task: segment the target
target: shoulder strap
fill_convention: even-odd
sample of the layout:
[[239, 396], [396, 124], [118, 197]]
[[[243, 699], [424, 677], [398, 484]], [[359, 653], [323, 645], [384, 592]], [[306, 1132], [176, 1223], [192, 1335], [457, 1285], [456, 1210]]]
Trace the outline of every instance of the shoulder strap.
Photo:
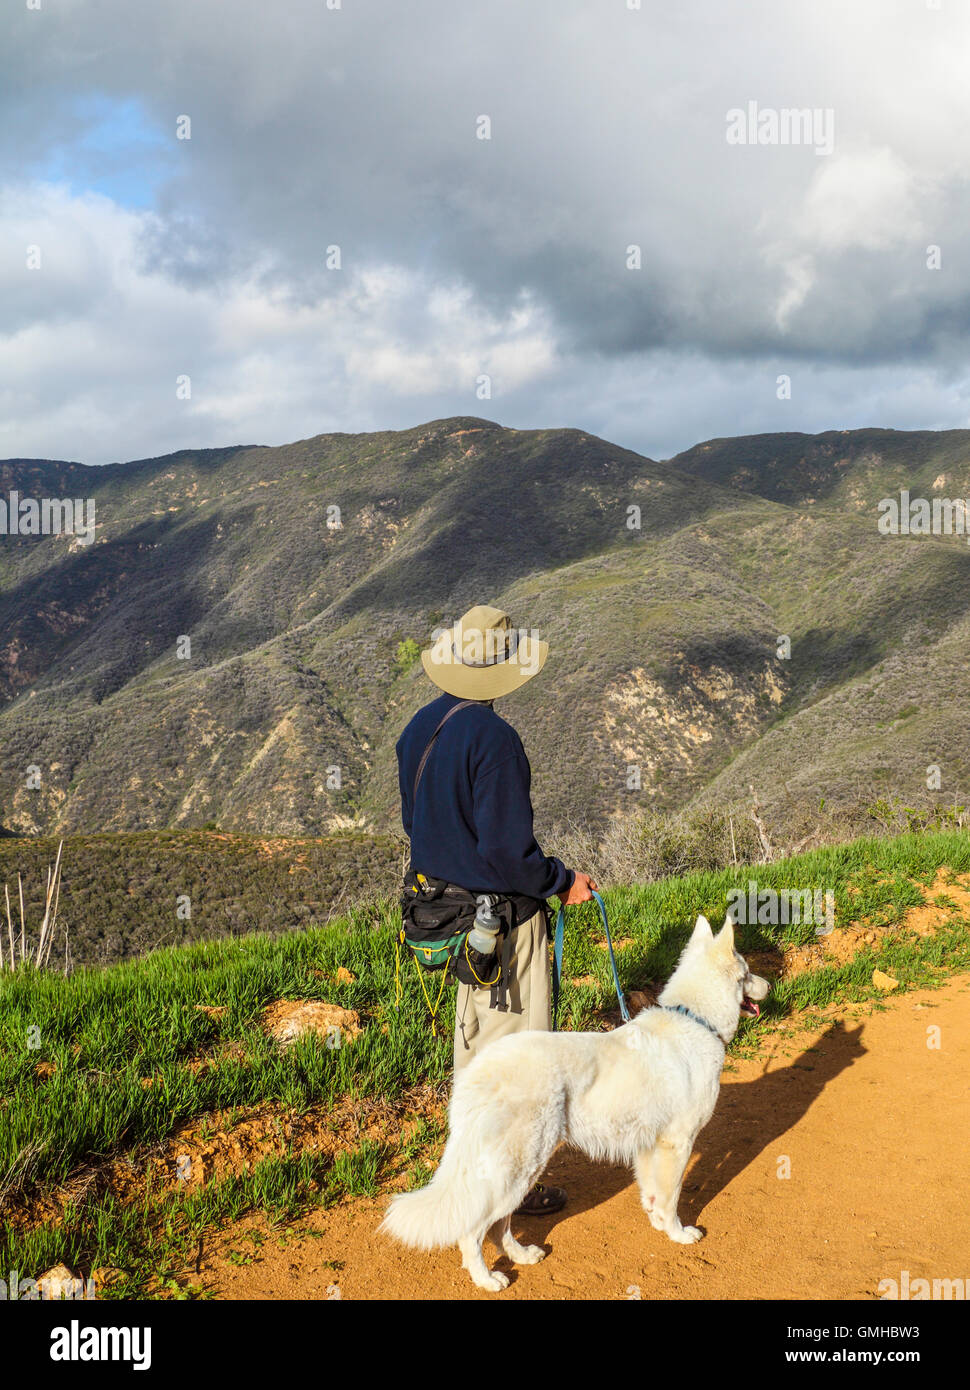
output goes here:
[[447, 721], [456, 713], [463, 708], [479, 702], [471, 700], [462, 700], [448, 710], [435, 729], [423, 753], [419, 763], [414, 781], [412, 793], [412, 810], [416, 799], [416, 795], [428, 758], [441, 730]]

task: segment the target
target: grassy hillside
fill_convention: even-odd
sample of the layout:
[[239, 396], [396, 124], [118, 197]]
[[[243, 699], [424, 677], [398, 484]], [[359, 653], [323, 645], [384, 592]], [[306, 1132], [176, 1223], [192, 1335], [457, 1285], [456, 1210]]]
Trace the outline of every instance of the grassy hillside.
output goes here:
[[[310, 931], [165, 948], [138, 962], [62, 977], [30, 971], [0, 974], [0, 1206], [0, 1267], [37, 1274], [57, 1260], [96, 1276], [101, 1293], [192, 1296], [195, 1252], [211, 1230], [254, 1206], [289, 1221], [310, 1202], [328, 1202], [349, 1191], [371, 1191], [390, 1174], [419, 1181], [443, 1121], [444, 1084], [451, 1064], [449, 1001], [440, 1036], [432, 1037], [418, 984], [405, 970], [400, 1008], [396, 1002], [391, 910], [385, 902]], [[819, 944], [809, 923], [740, 926], [738, 945], [775, 983], [758, 1025], [744, 1024], [729, 1053], [749, 1054], [771, 1030], [802, 1025], [823, 1007], [840, 1014], [849, 1004], [879, 999], [872, 972], [887, 971], [903, 990], [970, 968], [970, 834], [950, 833], [861, 841], [766, 866], [739, 868], [616, 890], [607, 896], [623, 988], [649, 997], [670, 971], [699, 911], [720, 922], [733, 887], [831, 889], [836, 901], [836, 933]], [[564, 1027], [601, 1028], [617, 1019], [598, 917], [587, 908], [570, 910], [565, 965]], [[352, 1012], [357, 1027], [332, 1042], [311, 1034], [285, 1050], [267, 1034], [265, 1009], [283, 999], [323, 1001]], [[910, 915], [924, 903], [934, 905], [932, 927]]]
[[[970, 551], [962, 537], [880, 536], [875, 503], [904, 485], [928, 496], [970, 494], [970, 432], [856, 431], [712, 441], [661, 464], [575, 430], [512, 431], [477, 418], [453, 418], [402, 432], [321, 436], [291, 445], [188, 452], [104, 468], [21, 460], [0, 462], [0, 492], [95, 498], [98, 540], [88, 548], [67, 537], [5, 538], [0, 548], [0, 822], [22, 833], [196, 828], [213, 821], [226, 831], [302, 836], [348, 827], [396, 828], [394, 744], [404, 722], [433, 692], [420, 668], [400, 658], [405, 638], [424, 646], [433, 627], [485, 598], [549, 638], [552, 653], [542, 677], [502, 705], [531, 753], [539, 828], [561, 819], [600, 821], [614, 811], [746, 796], [749, 780], [774, 816], [822, 799], [852, 807], [886, 792], [929, 802], [961, 795], [970, 759], [965, 670]], [[927, 790], [925, 768], [937, 762], [944, 772], [941, 792]], [[179, 658], [177, 642], [188, 636], [192, 654]]]

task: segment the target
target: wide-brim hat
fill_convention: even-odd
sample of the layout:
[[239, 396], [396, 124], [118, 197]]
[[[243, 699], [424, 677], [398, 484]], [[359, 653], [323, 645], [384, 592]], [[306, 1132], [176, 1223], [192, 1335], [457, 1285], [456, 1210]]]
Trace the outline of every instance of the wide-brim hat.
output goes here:
[[548, 654], [548, 644], [524, 629], [515, 628], [507, 614], [492, 606], [478, 605], [466, 612], [453, 627], [441, 630], [431, 647], [421, 653], [425, 672], [434, 684], [447, 693], [466, 699], [489, 700], [508, 694], [522, 686], [542, 669]]

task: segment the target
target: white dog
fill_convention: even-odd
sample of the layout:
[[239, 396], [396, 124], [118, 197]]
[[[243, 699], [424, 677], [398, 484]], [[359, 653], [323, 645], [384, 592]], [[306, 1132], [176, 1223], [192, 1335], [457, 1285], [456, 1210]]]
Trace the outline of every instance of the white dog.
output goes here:
[[456, 1080], [449, 1112], [450, 1134], [439, 1168], [428, 1187], [394, 1197], [381, 1227], [406, 1244], [425, 1249], [457, 1243], [474, 1284], [493, 1292], [508, 1286], [507, 1275], [487, 1269], [481, 1249], [485, 1235], [516, 1264], [536, 1264], [547, 1253], [539, 1246], [522, 1247], [511, 1234], [509, 1219], [562, 1141], [594, 1158], [633, 1165], [650, 1223], [680, 1244], [700, 1240], [701, 1230], [681, 1224], [676, 1212], [683, 1176], [697, 1133], [708, 1122], [717, 1101], [725, 1047], [736, 1031], [741, 1014], [757, 1018], [770, 984], [750, 971], [734, 946], [733, 923], [729, 917], [716, 938], [705, 917], [701, 917], [656, 1007], [645, 1009], [632, 1021], [609, 1033], [523, 1032], [497, 1040], [467, 1066]]

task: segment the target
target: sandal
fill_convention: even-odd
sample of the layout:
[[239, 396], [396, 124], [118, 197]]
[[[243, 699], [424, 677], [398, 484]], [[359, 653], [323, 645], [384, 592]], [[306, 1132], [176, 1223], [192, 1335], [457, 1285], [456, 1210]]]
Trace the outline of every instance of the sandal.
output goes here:
[[537, 1182], [514, 1213], [516, 1215], [538, 1215], [551, 1214], [560, 1210], [566, 1205], [567, 1195], [564, 1189], [556, 1187], [548, 1188]]

